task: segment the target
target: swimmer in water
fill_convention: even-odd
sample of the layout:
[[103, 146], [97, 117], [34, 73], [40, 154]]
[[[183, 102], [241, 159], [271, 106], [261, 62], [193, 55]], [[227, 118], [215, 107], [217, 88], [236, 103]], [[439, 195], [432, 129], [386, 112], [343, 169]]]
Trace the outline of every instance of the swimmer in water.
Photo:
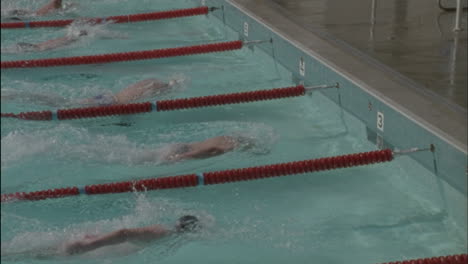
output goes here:
[[115, 94], [101, 94], [92, 98], [85, 99], [77, 101], [80, 105], [105, 105], [122, 104], [126, 104], [138, 101], [142, 99], [148, 98], [152, 98], [166, 94], [172, 90], [172, 88], [178, 85], [184, 81], [183, 79], [174, 79], [166, 83], [161, 81], [157, 79], [146, 79], [133, 84], [127, 87]]
[[81, 99], [67, 99], [56, 95], [36, 93], [22, 92], [11, 90], [2, 90], [1, 100], [18, 100], [30, 103], [46, 105], [51, 107], [68, 106], [91, 106], [125, 104], [136, 102], [140, 100], [164, 95], [170, 92], [178, 85], [184, 82], [184, 78], [173, 79], [166, 83], [157, 79], [152, 78], [150, 79], [146, 79], [133, 84], [114, 94], [112, 93], [103, 93], [91, 98]]
[[77, 240], [56, 246], [51, 246], [40, 249], [30, 250], [26, 250], [18, 252], [1, 251], [1, 257], [6, 259], [11, 258], [15, 259], [22, 258], [50, 259], [54, 257], [59, 257], [83, 254], [103, 247], [117, 245], [128, 242], [140, 244], [153, 242], [172, 235], [176, 236], [199, 231], [202, 227], [197, 217], [192, 215], [186, 215], [179, 218], [176, 224], [171, 228], [166, 227], [159, 224], [136, 228], [126, 228], [117, 230], [106, 234], [96, 235], [85, 235], [83, 239]]
[[38, 9], [38, 10], [34, 11], [22, 9], [16, 9], [7, 11], [7, 16], [11, 16], [10, 19], [15, 20], [22, 20], [18, 17], [31, 16], [42, 16], [47, 15], [53, 12], [63, 9], [62, 2], [62, 0], [50, 0], [47, 4]]
[[114, 231], [110, 233], [98, 236], [89, 236], [84, 239], [72, 242], [64, 247], [65, 254], [72, 255], [80, 254], [95, 250], [102, 247], [120, 244], [126, 242], [151, 242], [173, 234], [177, 235], [189, 232], [195, 232], [199, 230], [201, 226], [197, 217], [190, 215], [186, 215], [179, 218], [176, 224], [172, 229], [166, 228], [160, 225], [154, 225], [137, 228], [127, 228]]
[[80, 38], [88, 35], [88, 32], [85, 30], [81, 30], [73, 34], [73, 33], [66, 36], [57, 38], [34, 44], [32, 43], [20, 42], [15, 45], [17, 52], [40, 52], [55, 49], [69, 45], [79, 40]]
[[243, 136], [217, 136], [206, 140], [188, 143], [176, 143], [159, 149], [143, 151], [134, 158], [133, 162], [138, 164], [152, 162], [164, 162], [169, 163], [193, 159], [205, 159], [224, 154], [232, 151], [239, 150], [243, 151], [252, 148], [255, 144], [254, 139]]

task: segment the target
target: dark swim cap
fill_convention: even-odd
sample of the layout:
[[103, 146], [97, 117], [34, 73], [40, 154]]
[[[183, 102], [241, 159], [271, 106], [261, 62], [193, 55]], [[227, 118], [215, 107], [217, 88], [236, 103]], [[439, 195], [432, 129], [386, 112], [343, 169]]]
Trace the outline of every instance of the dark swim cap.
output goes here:
[[190, 215], [186, 215], [181, 217], [180, 217], [178, 221], [178, 227], [180, 231], [193, 231], [198, 227], [198, 223], [199, 221], [197, 217]]

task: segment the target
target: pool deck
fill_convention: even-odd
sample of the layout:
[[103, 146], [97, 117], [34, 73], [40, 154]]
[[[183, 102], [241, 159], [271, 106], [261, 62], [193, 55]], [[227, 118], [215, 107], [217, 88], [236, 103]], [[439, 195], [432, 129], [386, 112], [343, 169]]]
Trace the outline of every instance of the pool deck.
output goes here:
[[278, 33], [291, 41], [305, 51], [325, 62], [336, 71], [343, 74], [368, 92], [387, 104], [464, 152], [467, 153], [467, 112], [449, 104], [443, 99], [423, 91], [417, 87], [407, 78], [364, 54], [345, 48], [326, 36], [312, 31], [293, 21], [284, 13], [280, 6], [272, 4], [270, 0], [232, 0], [230, 1], [247, 13], [252, 15]]
[[[321, 34], [345, 47], [350, 47], [369, 56], [412, 80], [414, 86], [443, 100], [455, 107], [466, 110], [467, 106], [467, 87], [468, 83], [467, 68], [468, 63], [466, 46], [468, 38], [465, 30], [454, 31], [455, 26], [456, 14], [452, 8], [456, 6], [456, 0], [441, 0], [430, 2], [426, 0], [395, 0], [391, 1], [379, 0], [270, 0], [271, 5], [279, 6], [282, 13], [292, 20], [307, 29]], [[460, 21], [460, 28], [467, 29], [467, 11], [462, 13]], [[462, 6], [468, 6], [468, 0], [462, 0]], [[441, 8], [450, 8], [445, 10]]]

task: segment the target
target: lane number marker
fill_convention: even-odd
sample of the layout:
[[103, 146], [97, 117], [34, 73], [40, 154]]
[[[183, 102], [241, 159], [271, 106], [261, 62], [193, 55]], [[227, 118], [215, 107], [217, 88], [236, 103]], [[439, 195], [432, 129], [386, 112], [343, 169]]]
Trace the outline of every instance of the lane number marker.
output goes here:
[[377, 129], [378, 129], [383, 132], [384, 132], [384, 114], [379, 111], [378, 113], [377, 111]]

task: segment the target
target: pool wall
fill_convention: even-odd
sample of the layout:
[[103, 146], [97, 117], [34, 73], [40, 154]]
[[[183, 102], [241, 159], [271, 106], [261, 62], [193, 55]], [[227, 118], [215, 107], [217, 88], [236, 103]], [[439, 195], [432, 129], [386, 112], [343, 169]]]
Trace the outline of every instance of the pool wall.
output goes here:
[[435, 145], [435, 152], [426, 151], [410, 154], [413, 159], [434, 173], [442, 181], [439, 195], [446, 201], [448, 214], [465, 233], [467, 229], [467, 163], [466, 146], [461, 146], [441, 137], [438, 132], [431, 130], [429, 125], [420, 120], [413, 120], [408, 114], [385, 102], [385, 96], [361, 84], [356, 77], [339, 71], [336, 66], [326, 60], [319, 54], [286, 37], [271, 26], [264, 23], [256, 16], [235, 2], [226, 0], [193, 0], [197, 3], [210, 6], [223, 7], [207, 16], [211, 19], [216, 19], [239, 34], [239, 39], [250, 40], [272, 40], [272, 42], [255, 45], [254, 49], [259, 48], [271, 56], [291, 72], [296, 83], [303, 83], [307, 86], [339, 83], [339, 89], [329, 89], [320, 91], [326, 96], [363, 122], [367, 128], [368, 134], [363, 136], [375, 142], [377, 148], [390, 147], [400, 149], [407, 149], [415, 147], [423, 148]]

